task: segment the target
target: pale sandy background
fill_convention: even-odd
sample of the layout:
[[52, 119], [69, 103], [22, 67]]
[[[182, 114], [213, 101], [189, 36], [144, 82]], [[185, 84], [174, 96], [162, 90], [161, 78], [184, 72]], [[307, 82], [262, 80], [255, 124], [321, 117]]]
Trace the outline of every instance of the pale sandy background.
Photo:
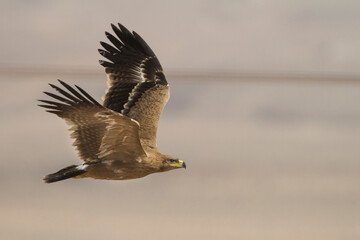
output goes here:
[[[0, 239], [240, 239], [253, 240], [272, 239], [276, 240], [301, 239], [311, 240], [360, 239], [360, 30], [360, 1], [271, 1], [127, 1], [0, 1], [0, 53], [0, 146], [1, 150], [0, 173]], [[171, 83], [172, 95], [160, 123], [158, 145], [162, 152], [178, 156], [186, 161], [188, 169], [153, 175], [138, 180], [120, 181], [69, 180], [52, 184], [44, 184], [41, 180], [43, 175], [79, 161], [66, 131], [67, 127], [63, 121], [37, 107], [36, 99], [43, 98], [42, 91], [49, 91], [48, 82], [54, 83], [57, 78], [80, 85], [99, 100], [106, 88], [102, 66], [97, 65], [99, 41], [105, 39], [103, 32], [110, 29], [110, 22], [120, 22], [142, 35], [158, 55]]]

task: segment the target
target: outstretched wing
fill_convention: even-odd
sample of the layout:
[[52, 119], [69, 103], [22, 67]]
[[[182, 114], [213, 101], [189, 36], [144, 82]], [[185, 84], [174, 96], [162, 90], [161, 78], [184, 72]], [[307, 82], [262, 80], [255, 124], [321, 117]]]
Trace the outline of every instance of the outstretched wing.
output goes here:
[[108, 77], [108, 83], [109, 87], [104, 98], [103, 106], [125, 115], [138, 121], [140, 125], [140, 139], [144, 147], [156, 147], [156, 135], [158, 122], [163, 109], [169, 98], [169, 88], [161, 66], [155, 54], [142, 38], [135, 32], [132, 33], [119, 23], [119, 27], [111, 25], [116, 37], [106, 31], [106, 35], [112, 44], [112, 46], [104, 42], [100, 42], [104, 49], [99, 49], [99, 53], [110, 61], [100, 60], [100, 64], [105, 67], [105, 71]]
[[66, 88], [69, 92], [51, 84], [49, 85], [59, 92], [62, 96], [47, 92], [43, 92], [59, 102], [44, 100], [38, 100], [46, 104], [40, 106], [46, 108], [48, 112], [53, 113], [64, 119], [70, 125], [71, 137], [75, 139], [73, 144], [78, 151], [80, 158], [87, 162], [97, 162], [108, 159], [126, 162], [136, 160], [146, 156], [139, 139], [139, 123], [126, 117], [121, 114], [108, 109], [101, 105], [82, 89], [76, 85], [77, 90], [71, 87], [67, 84], [59, 80], [62, 86]]

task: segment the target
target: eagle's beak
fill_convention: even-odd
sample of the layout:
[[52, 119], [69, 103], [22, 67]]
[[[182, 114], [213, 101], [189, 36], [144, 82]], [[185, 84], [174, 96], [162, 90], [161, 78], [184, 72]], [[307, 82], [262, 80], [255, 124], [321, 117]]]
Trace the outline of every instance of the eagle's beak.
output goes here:
[[179, 163], [181, 167], [186, 169], [186, 165], [184, 161], [180, 160], [179, 159]]
[[186, 170], [186, 165], [184, 161], [180, 160], [179, 161], [178, 163], [170, 164], [170, 166], [181, 168], [185, 168]]

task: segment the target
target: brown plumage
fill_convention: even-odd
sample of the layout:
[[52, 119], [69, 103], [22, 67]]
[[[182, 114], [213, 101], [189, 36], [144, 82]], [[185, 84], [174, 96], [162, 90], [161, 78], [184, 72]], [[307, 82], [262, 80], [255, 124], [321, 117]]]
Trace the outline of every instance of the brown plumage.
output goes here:
[[44, 177], [44, 181], [48, 183], [70, 178], [85, 178], [121, 180], [140, 178], [152, 173], [161, 172], [186, 167], [185, 163], [177, 158], [162, 154], [157, 150], [156, 141], [157, 126], [161, 113], [169, 98], [169, 87], [161, 66], [155, 54], [140, 36], [134, 32], [130, 32], [119, 23], [119, 27], [111, 25], [116, 37], [106, 31], [106, 35], [112, 45], [100, 41], [104, 49], [99, 49], [99, 53], [110, 61], [100, 60], [100, 64], [105, 67], [109, 87], [103, 99], [103, 104], [100, 104], [81, 88], [75, 85], [76, 89], [59, 80], [63, 88], [50, 84], [60, 95], [47, 92], [43, 93], [58, 101], [40, 100], [44, 104], [38, 105], [45, 108], [48, 112], [53, 113], [64, 119], [70, 126], [71, 136], [74, 140], [74, 145], [84, 163], [80, 165], [72, 165], [57, 172]]

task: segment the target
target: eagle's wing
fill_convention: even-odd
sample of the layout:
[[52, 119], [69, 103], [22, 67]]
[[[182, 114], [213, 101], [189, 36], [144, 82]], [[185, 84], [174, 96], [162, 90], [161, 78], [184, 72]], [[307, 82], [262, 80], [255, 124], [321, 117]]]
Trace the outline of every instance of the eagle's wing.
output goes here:
[[135, 32], [130, 32], [119, 23], [119, 28], [112, 24], [112, 28], [116, 35], [116, 37], [106, 31], [107, 37], [113, 46], [103, 42], [100, 42], [104, 49], [99, 49], [100, 54], [110, 61], [100, 60], [100, 64], [105, 67], [105, 71], [108, 77], [108, 83], [109, 87], [104, 98], [103, 106], [113, 110], [138, 121], [140, 125], [140, 140], [144, 147], [156, 147], [156, 135], [158, 122], [163, 109], [169, 98], [169, 88], [161, 66], [155, 54], [142, 38]]
[[38, 105], [45, 108], [48, 112], [53, 113], [64, 119], [70, 125], [71, 137], [75, 139], [74, 145], [78, 151], [80, 158], [87, 162], [98, 162], [102, 160], [116, 160], [125, 162], [129, 161], [138, 160], [146, 156], [139, 139], [139, 124], [135, 121], [121, 114], [108, 109], [101, 105], [82, 89], [76, 85], [77, 90], [59, 80], [59, 81], [69, 92], [66, 91], [54, 85], [49, 85], [59, 92], [62, 96], [47, 92], [44, 93], [60, 102], [44, 100], [39, 100], [47, 105]]

